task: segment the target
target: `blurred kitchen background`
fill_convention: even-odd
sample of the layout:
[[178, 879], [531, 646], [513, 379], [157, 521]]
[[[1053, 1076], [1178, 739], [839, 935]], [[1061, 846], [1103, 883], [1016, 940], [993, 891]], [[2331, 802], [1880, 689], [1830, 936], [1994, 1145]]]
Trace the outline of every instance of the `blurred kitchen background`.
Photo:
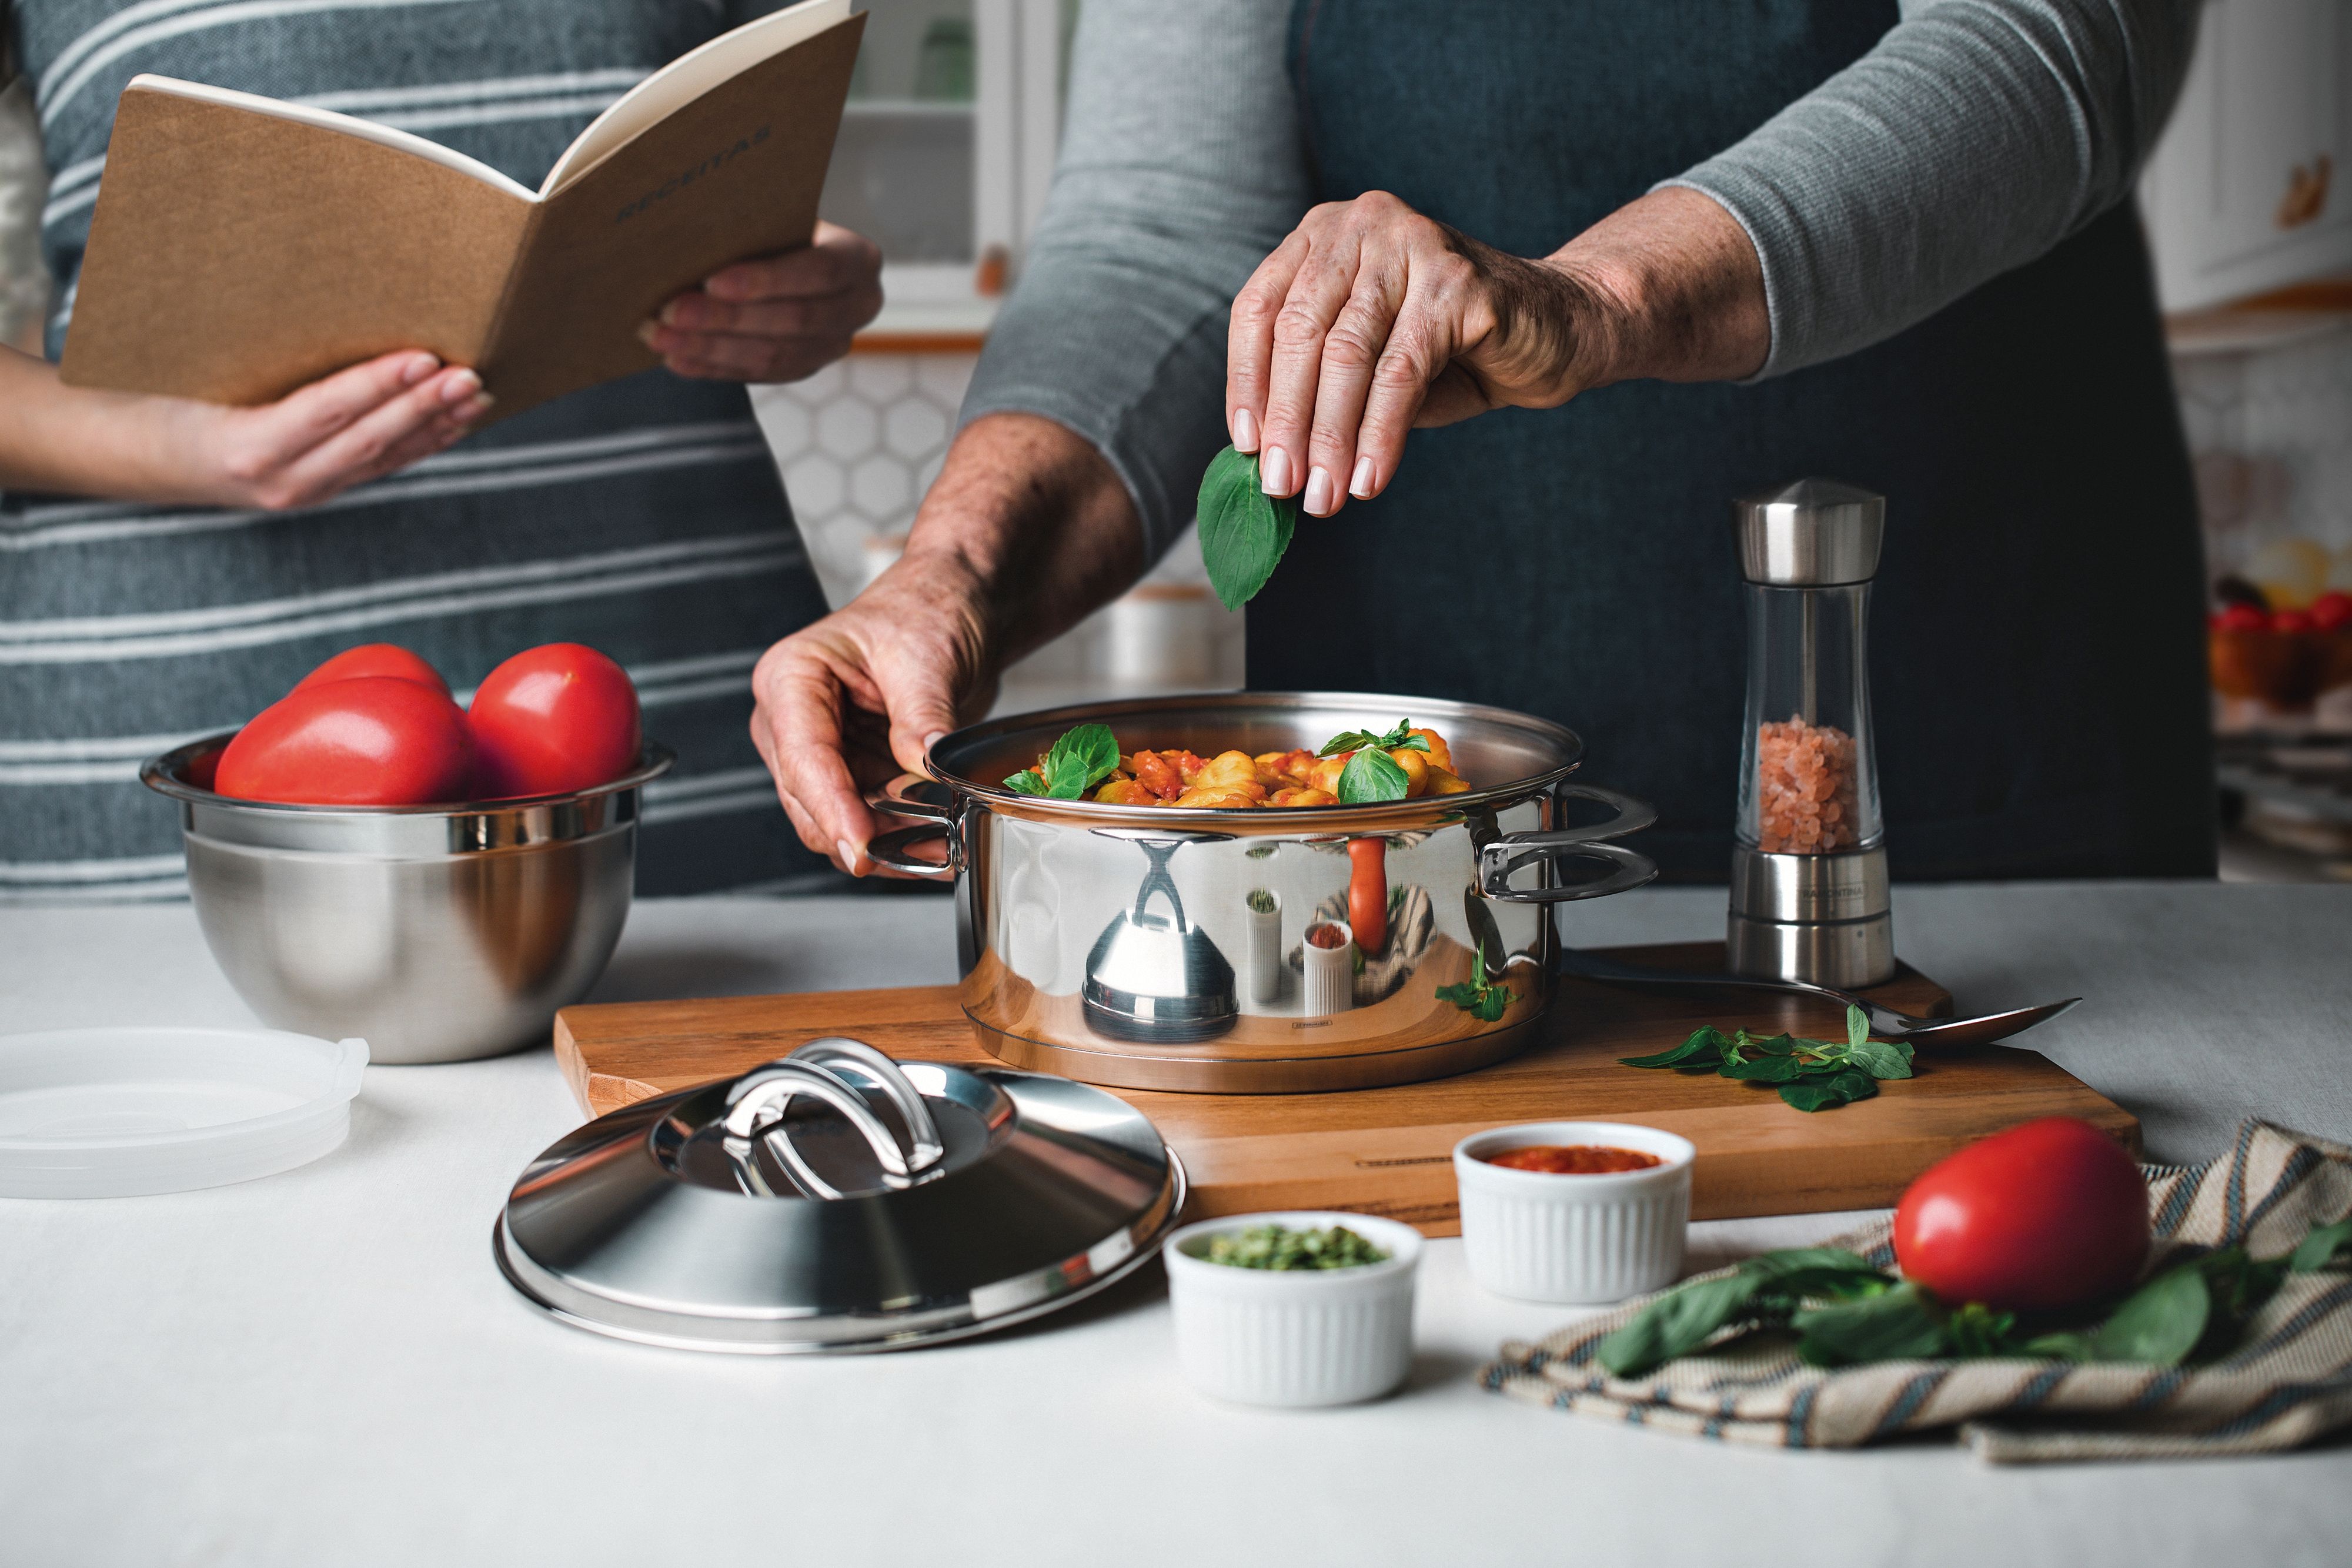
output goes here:
[[[2176, 384], [2197, 465], [2218, 611], [2237, 611], [2212, 629], [2226, 830], [2224, 875], [2249, 879], [2352, 880], [2352, 627], [2329, 629], [2312, 612], [2329, 591], [2352, 591], [2352, 198], [2334, 176], [2352, 156], [2352, 5], [2344, 0], [2208, 0], [2195, 67], [2140, 193], [2170, 329]], [[1051, 179], [1070, 37], [1083, 0], [870, 0], [868, 30], [823, 204], [826, 216], [875, 236], [885, 252], [887, 306], [849, 360], [805, 382], [753, 393], [820, 577], [837, 605], [888, 564], [943, 456], [961, 395], [1000, 298], [1015, 277]], [[1018, 708], [1114, 693], [1240, 685], [1242, 619], [1222, 612], [1188, 544], [1127, 596], [1012, 672], [1003, 702]], [[36, 342], [47, 292], [31, 235], [44, 197], [39, 169], [0, 162], [0, 334], [19, 345]], [[21, 85], [0, 99], [0, 113], [25, 114]]]

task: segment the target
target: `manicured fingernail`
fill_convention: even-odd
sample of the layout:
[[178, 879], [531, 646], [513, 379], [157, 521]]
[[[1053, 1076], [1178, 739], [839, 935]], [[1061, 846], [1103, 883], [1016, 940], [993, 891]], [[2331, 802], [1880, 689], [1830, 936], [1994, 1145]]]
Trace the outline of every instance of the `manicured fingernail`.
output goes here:
[[1374, 470], [1372, 461], [1369, 456], [1360, 456], [1354, 468], [1349, 487], [1349, 494], [1359, 499], [1371, 499], [1374, 482]]
[[637, 339], [649, 349], [658, 353], [662, 351], [661, 339], [664, 331], [663, 323], [654, 319], [649, 319], [640, 325], [636, 331]]
[[935, 732], [924, 737], [924, 748], [927, 753], [947, 737], [945, 732]]
[[457, 409], [455, 417], [462, 423], [468, 423], [477, 420], [491, 407], [496, 400], [490, 393], [483, 392], [474, 397]]
[[441, 387], [439, 394], [441, 401], [447, 404], [457, 404], [465, 402], [479, 392], [481, 384], [478, 375], [471, 370], [459, 370], [446, 378]]
[[1255, 417], [1248, 409], [1234, 409], [1231, 421], [1232, 444], [1236, 451], [1246, 454], [1255, 452], [1258, 443], [1258, 434]]
[[429, 353], [420, 353], [412, 357], [403, 368], [402, 380], [404, 385], [415, 385], [440, 367], [440, 360]]
[[735, 277], [727, 273], [721, 273], [706, 279], [702, 286], [703, 291], [716, 298], [726, 299], [736, 298], [740, 291]]
[[1336, 483], [1328, 471], [1321, 465], [1311, 465], [1304, 494], [1303, 507], [1309, 515], [1320, 517], [1328, 516], [1337, 509], [1338, 498]]
[[856, 873], [861, 852], [850, 841], [844, 839], [836, 841], [836, 849], [843, 868], [853, 875]]
[[1293, 489], [1290, 460], [1286, 452], [1278, 447], [1271, 447], [1265, 452], [1261, 459], [1262, 491], [1269, 496], [1286, 497]]

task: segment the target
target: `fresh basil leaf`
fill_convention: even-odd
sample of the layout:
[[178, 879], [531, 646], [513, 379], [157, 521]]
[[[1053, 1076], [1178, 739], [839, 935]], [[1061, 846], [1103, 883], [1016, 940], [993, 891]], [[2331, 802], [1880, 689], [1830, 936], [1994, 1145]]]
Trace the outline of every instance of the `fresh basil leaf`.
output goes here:
[[2087, 1333], [2088, 1360], [2102, 1362], [2132, 1362], [2173, 1367], [2186, 1358], [2204, 1335], [2211, 1313], [2212, 1300], [2204, 1271], [2196, 1261], [2173, 1267], [2144, 1282], [2119, 1304], [2106, 1321]]
[[1046, 793], [1056, 799], [1075, 800], [1118, 768], [1119, 755], [1116, 739], [1109, 727], [1097, 722], [1075, 727], [1061, 737], [1048, 752], [1044, 768], [1047, 782]]
[[1197, 500], [1197, 529], [1207, 576], [1227, 611], [1238, 610], [1264, 588], [1288, 547], [1298, 514], [1296, 499], [1269, 497], [1262, 491], [1257, 458], [1227, 447], [1213, 458], [1203, 475]]
[[1476, 983], [1466, 981], [1438, 987], [1435, 991], [1436, 998], [1465, 1010], [1472, 1010], [1477, 1004], [1485, 988]]
[[1430, 747], [1427, 737], [1412, 733], [1411, 719], [1402, 719], [1386, 735], [1377, 736], [1360, 729], [1343, 732], [1326, 742], [1316, 755], [1321, 758], [1368, 748], [1390, 751], [1407, 749], [1429, 753]]
[[1642, 1376], [1663, 1364], [1698, 1348], [1720, 1329], [1737, 1320], [1764, 1282], [1761, 1276], [1744, 1270], [1728, 1275], [1686, 1282], [1656, 1298], [1632, 1320], [1600, 1342], [1595, 1358], [1613, 1375], [1628, 1378]]
[[1798, 1042], [1786, 1032], [1768, 1038], [1754, 1038], [1742, 1030], [1739, 1033], [1740, 1043], [1766, 1056], [1787, 1057], [1793, 1055]]
[[1477, 1018], [1486, 1022], [1499, 1021], [1517, 995], [1507, 988], [1494, 986], [1483, 988], [1473, 1010]]
[[2328, 1266], [2352, 1243], [2352, 1217], [2332, 1225], [2315, 1228], [2294, 1251], [2288, 1261], [2289, 1271], [2298, 1273], [2315, 1272]]
[[1876, 1080], [1908, 1079], [1914, 1074], [1908, 1048], [1893, 1042], [1864, 1039], [1849, 1046], [1847, 1059], [1853, 1066]]
[[1729, 1042], [1716, 1026], [1708, 1025], [1698, 1028], [1681, 1045], [1655, 1054], [1619, 1059], [1622, 1065], [1638, 1068], [1664, 1068], [1715, 1063]]
[[2013, 1355], [2019, 1354], [2011, 1340], [2017, 1316], [2012, 1312], [1998, 1312], [1979, 1302], [1967, 1302], [1953, 1312], [1944, 1325], [1954, 1355], [1982, 1358]]
[[1828, 1367], [1888, 1360], [1930, 1358], [1947, 1354], [1950, 1347], [1941, 1313], [1916, 1285], [1905, 1282], [1879, 1294], [1861, 1300], [1799, 1310], [1790, 1324], [1801, 1336], [1797, 1354], [1810, 1364]]
[[1336, 796], [1344, 804], [1370, 804], [1405, 799], [1411, 783], [1403, 768], [1382, 750], [1368, 747], [1356, 750], [1341, 773]]
[[1783, 1102], [1798, 1111], [1811, 1113], [1834, 1108], [1849, 1103], [1846, 1094], [1829, 1082], [1800, 1082], [1780, 1085], [1779, 1093]]
[[1847, 1043], [1850, 1049], [1858, 1050], [1869, 1038], [1868, 1018], [1860, 1007], [1850, 1004], [1847, 1009]]
[[1004, 787], [1019, 794], [1032, 796], [1042, 796], [1047, 794], [1047, 787], [1034, 769], [1026, 769], [1007, 777], [1003, 781]]
[[1795, 1082], [1808, 1071], [1799, 1059], [1786, 1055], [1766, 1055], [1750, 1060], [1736, 1061], [1727, 1059], [1718, 1071], [1723, 1078], [1759, 1083], [1780, 1084]]

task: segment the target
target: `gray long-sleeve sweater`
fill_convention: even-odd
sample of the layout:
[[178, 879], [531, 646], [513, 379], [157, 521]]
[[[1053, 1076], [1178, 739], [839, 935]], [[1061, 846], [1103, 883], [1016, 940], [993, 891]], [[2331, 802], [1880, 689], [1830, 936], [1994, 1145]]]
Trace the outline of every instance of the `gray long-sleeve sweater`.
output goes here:
[[[1851, 352], [1900, 331], [1997, 275], [2033, 259], [2125, 198], [2178, 93], [2194, 38], [2198, 0], [1905, 0], [1904, 16], [1872, 51], [1728, 149], [1670, 181], [1715, 198], [1744, 226], [1761, 259], [1772, 333], [1766, 377]], [[1076, 42], [1062, 150], [1051, 195], [1017, 290], [1001, 313], [967, 395], [962, 418], [1015, 410], [1054, 418], [1102, 450], [1131, 491], [1154, 559], [1189, 522], [1201, 468], [1224, 440], [1221, 402], [1230, 298], [1305, 213], [1312, 198], [1285, 55], [1289, 5], [1279, 0], [1087, 0]]]

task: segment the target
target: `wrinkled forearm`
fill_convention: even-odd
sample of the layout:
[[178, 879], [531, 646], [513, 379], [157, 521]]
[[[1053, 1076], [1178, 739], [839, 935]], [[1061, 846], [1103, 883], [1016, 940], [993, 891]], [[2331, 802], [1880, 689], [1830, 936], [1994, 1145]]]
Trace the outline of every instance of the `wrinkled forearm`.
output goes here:
[[1993, 277], [2033, 259], [2127, 196], [2178, 94], [2195, 37], [2196, 0], [1916, 0], [1874, 49], [1734, 146], [1667, 183], [1711, 195], [1738, 220], [1759, 255], [1770, 321], [1771, 351], [1759, 374], [1773, 375], [1863, 349], [1923, 319]]
[[1090, 442], [1049, 419], [1008, 412], [977, 419], [960, 433], [910, 530], [906, 554], [978, 622], [981, 641], [996, 670], [1048, 641], [1131, 584], [1146, 565], [1134, 507], [1118, 473]]

